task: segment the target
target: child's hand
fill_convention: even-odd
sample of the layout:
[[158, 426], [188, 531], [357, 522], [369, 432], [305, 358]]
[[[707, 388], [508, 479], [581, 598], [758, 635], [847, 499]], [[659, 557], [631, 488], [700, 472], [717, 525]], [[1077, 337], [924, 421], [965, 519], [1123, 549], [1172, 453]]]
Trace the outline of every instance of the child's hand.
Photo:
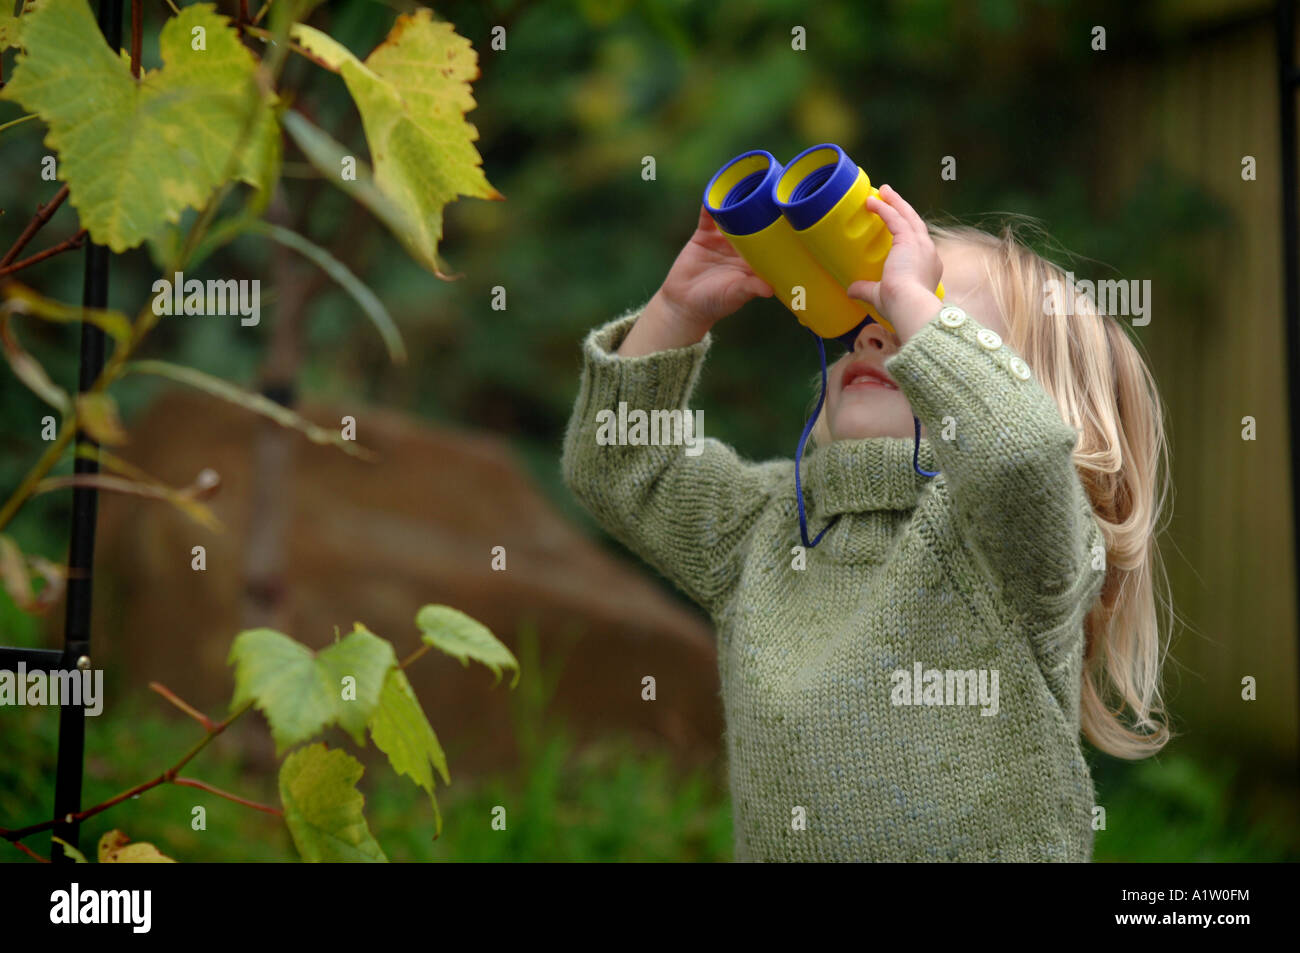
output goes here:
[[635, 356], [697, 343], [716, 322], [733, 313], [750, 299], [773, 296], [773, 289], [755, 273], [724, 237], [702, 204], [696, 231], [678, 255], [667, 276], [618, 350], [621, 356]]
[[765, 281], [758, 277], [722, 234], [702, 204], [696, 231], [677, 257], [659, 292], [665, 303], [674, 308], [682, 319], [710, 327], [719, 320], [733, 313], [754, 297], [770, 297], [774, 291]]
[[865, 202], [868, 210], [880, 216], [894, 238], [879, 281], [856, 281], [846, 289], [849, 296], [869, 303], [893, 325], [900, 339], [905, 341], [940, 310], [942, 303], [934, 293], [942, 276], [943, 266], [924, 222], [919, 215], [891, 186], [885, 185], [879, 191], [884, 201], [873, 196]]

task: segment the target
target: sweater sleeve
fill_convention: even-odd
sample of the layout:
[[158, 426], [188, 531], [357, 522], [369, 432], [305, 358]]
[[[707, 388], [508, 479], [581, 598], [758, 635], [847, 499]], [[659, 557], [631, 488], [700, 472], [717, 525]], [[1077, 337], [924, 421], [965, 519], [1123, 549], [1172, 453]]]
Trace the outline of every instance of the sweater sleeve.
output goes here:
[[565, 437], [562, 467], [565, 484], [610, 534], [670, 579], [693, 600], [710, 611], [734, 588], [741, 571], [740, 548], [789, 463], [747, 463], [723, 443], [694, 432], [695, 445], [652, 444], [645, 440], [610, 442], [617, 434], [621, 404], [628, 414], [686, 410], [686, 405], [711, 342], [711, 334], [695, 345], [637, 357], [619, 357], [615, 352], [641, 312], [638, 308], [591, 332], [583, 343], [583, 368], [579, 392]]
[[984, 328], [959, 308], [945, 307], [886, 363], [927, 432], [962, 534], [1011, 603], [1050, 663], [1077, 626], [1071, 624], [1090, 608], [1104, 581], [1104, 539], [1072, 460], [1077, 434], [1062, 419], [1056, 404], [1034, 378], [1029, 366], [990, 329]]

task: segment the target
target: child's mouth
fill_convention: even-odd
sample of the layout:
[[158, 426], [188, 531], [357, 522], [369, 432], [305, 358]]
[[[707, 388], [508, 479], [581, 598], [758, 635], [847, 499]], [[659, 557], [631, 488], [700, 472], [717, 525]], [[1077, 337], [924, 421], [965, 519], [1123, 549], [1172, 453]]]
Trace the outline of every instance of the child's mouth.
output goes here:
[[876, 387], [895, 391], [899, 388], [882, 372], [862, 364], [855, 364], [846, 369], [843, 376], [843, 390], [856, 389], [862, 389]]

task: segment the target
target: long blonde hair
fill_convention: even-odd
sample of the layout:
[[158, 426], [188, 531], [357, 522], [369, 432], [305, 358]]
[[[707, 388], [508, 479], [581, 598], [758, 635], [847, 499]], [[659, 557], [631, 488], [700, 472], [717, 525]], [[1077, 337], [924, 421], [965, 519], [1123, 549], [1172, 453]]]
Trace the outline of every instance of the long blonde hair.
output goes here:
[[[1039, 383], [1054, 400], [1067, 424], [1082, 432], [1072, 456], [1105, 538], [1107, 571], [1100, 595], [1085, 619], [1085, 646], [1080, 716], [1083, 735], [1100, 750], [1116, 757], [1138, 759], [1156, 754], [1172, 737], [1163, 706], [1160, 681], [1173, 619], [1168, 583], [1154, 538], [1164, 525], [1170, 485], [1163, 408], [1153, 375], [1117, 319], [1100, 314], [1093, 299], [1076, 293], [1071, 314], [1046, 313], [1045, 300], [1068, 283], [1066, 270], [1040, 256], [1018, 237], [1014, 224], [1008, 222], [997, 235], [966, 225], [929, 225], [933, 240], [966, 244], [982, 251], [990, 291], [1005, 322], [1009, 345], [1028, 363]], [[818, 443], [829, 439], [824, 412], [817, 425]]]

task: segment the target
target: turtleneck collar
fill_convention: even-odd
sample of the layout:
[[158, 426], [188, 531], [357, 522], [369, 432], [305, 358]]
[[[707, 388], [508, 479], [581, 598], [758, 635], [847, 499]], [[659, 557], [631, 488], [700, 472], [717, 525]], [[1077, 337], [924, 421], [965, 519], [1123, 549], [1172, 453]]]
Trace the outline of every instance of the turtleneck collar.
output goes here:
[[[804, 492], [815, 513], [826, 518], [840, 513], [879, 510], [909, 510], [915, 507], [923, 489], [932, 479], [917, 474], [913, 467], [913, 439], [878, 437], [855, 440], [840, 440], [814, 450], [804, 461]], [[921, 439], [919, 445], [919, 464], [922, 469], [933, 471], [937, 468], [929, 439]]]

